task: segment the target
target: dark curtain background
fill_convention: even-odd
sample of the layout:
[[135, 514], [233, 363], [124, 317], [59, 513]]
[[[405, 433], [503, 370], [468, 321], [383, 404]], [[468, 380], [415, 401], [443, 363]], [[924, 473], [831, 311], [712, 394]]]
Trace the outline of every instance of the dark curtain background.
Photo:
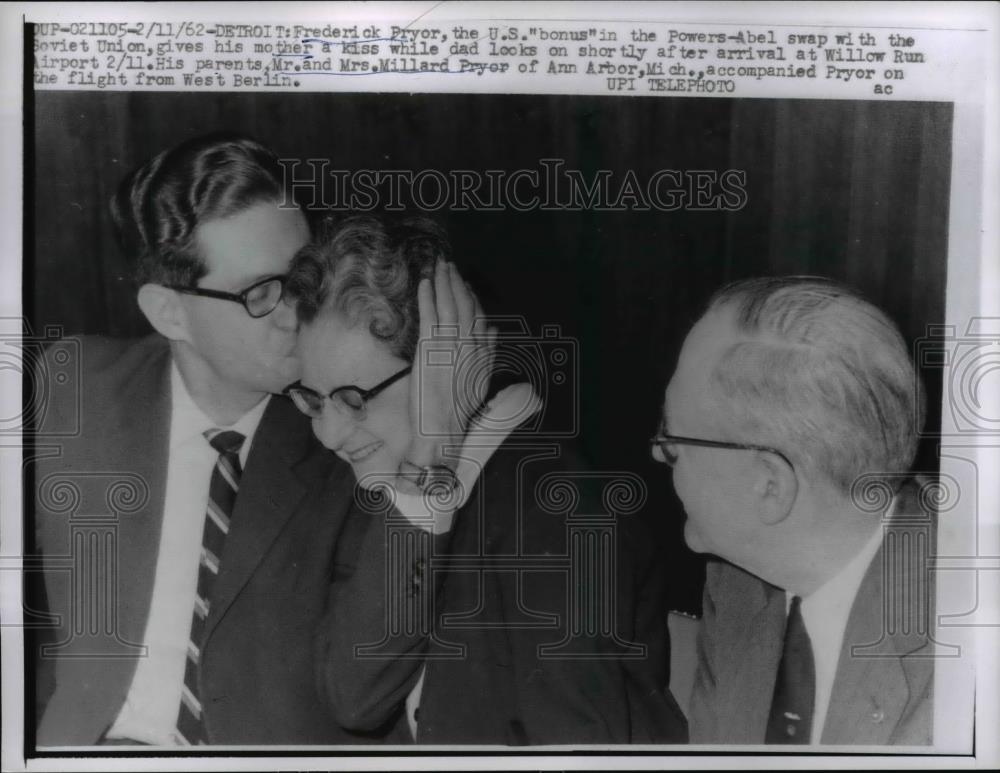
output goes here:
[[[601, 469], [635, 469], [649, 484], [648, 518], [673, 569], [674, 606], [697, 612], [703, 565], [682, 546], [682, 513], [671, 489], [669, 471], [648, 461], [647, 439], [656, 427], [663, 390], [684, 335], [712, 291], [728, 280], [763, 274], [820, 274], [848, 281], [888, 311], [911, 342], [944, 317], [952, 110], [949, 104], [886, 102], [496, 95], [80, 93], [34, 93], [34, 222], [25, 265], [25, 302], [33, 326], [62, 325], [67, 332], [134, 336], [148, 330], [135, 305], [124, 259], [116, 247], [106, 203], [123, 175], [152, 154], [187, 137], [224, 128], [250, 133], [286, 157], [330, 159], [330, 169], [539, 170], [539, 158], [557, 158], [589, 179], [599, 169], [612, 170], [615, 182], [631, 169], [642, 183], [660, 169], [746, 171], [747, 204], [739, 211], [569, 211], [431, 213], [448, 225], [457, 257], [470, 268], [490, 312], [526, 315], [533, 325], [554, 324], [579, 341], [582, 442], [593, 463]], [[931, 426], [939, 423], [940, 379], [927, 373]], [[936, 469], [936, 448], [925, 442], [917, 468]]]

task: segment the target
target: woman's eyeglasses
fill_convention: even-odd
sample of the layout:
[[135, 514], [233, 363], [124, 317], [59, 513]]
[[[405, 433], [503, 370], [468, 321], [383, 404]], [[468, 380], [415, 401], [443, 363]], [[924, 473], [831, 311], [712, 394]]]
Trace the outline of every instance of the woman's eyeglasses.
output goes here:
[[302, 413], [314, 419], [322, 416], [325, 401], [330, 400], [333, 405], [352, 418], [358, 421], [365, 420], [367, 413], [367, 403], [387, 388], [411, 372], [413, 366], [407, 366], [370, 389], [366, 390], [355, 386], [345, 386], [335, 389], [327, 395], [322, 394], [299, 383], [287, 387], [284, 391], [293, 401]]

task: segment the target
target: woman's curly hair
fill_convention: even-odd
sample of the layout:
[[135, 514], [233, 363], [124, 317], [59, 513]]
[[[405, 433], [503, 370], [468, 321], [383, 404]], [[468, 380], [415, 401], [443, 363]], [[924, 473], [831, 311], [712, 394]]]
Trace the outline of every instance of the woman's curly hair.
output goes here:
[[436, 261], [450, 259], [450, 245], [442, 227], [427, 218], [414, 217], [393, 221], [380, 217], [365, 215], [349, 217], [339, 222], [331, 220], [321, 223], [313, 242], [300, 250], [294, 260], [285, 286], [287, 295], [296, 302], [299, 319], [305, 323], [312, 322], [323, 309], [333, 309], [344, 315], [351, 324], [366, 324], [372, 335], [387, 345], [393, 354], [408, 361], [413, 361], [419, 336], [418, 286], [422, 278], [433, 277]]

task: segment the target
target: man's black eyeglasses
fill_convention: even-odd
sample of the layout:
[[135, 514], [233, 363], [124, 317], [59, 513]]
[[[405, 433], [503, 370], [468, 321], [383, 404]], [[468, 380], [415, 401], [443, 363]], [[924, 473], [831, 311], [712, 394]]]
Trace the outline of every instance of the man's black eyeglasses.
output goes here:
[[326, 396], [299, 383], [291, 385], [284, 390], [302, 412], [311, 418], [319, 418], [322, 414], [325, 400], [329, 399], [336, 406], [356, 420], [363, 420], [367, 414], [367, 403], [384, 390], [411, 372], [413, 366], [407, 366], [372, 388], [367, 390], [354, 386], [345, 386], [335, 389]]
[[274, 275], [259, 280], [239, 293], [233, 293], [205, 288], [176, 285], [164, 285], [170, 289], [187, 294], [205, 297], [226, 300], [242, 304], [249, 315], [254, 318], [264, 317], [272, 312], [281, 301], [284, 294], [284, 284], [286, 279], [285, 275]]
[[[714, 448], [762, 451], [774, 454], [781, 458], [794, 470], [794, 466], [789, 458], [782, 452], [772, 447], [761, 445], [709, 440], [659, 433], [650, 439], [651, 449], [655, 458], [672, 467], [676, 464], [678, 458], [677, 449], [673, 446], [682, 445], [691, 445]], [[659, 450], [659, 456], [654, 452]]]

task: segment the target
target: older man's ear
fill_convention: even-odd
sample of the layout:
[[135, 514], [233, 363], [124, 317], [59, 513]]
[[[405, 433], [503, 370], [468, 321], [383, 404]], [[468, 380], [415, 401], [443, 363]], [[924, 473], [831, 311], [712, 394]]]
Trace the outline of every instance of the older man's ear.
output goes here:
[[767, 525], [775, 525], [786, 519], [791, 512], [798, 494], [798, 481], [794, 471], [787, 461], [776, 454], [765, 451], [757, 451], [754, 463], [754, 479], [753, 492], [761, 522]]

